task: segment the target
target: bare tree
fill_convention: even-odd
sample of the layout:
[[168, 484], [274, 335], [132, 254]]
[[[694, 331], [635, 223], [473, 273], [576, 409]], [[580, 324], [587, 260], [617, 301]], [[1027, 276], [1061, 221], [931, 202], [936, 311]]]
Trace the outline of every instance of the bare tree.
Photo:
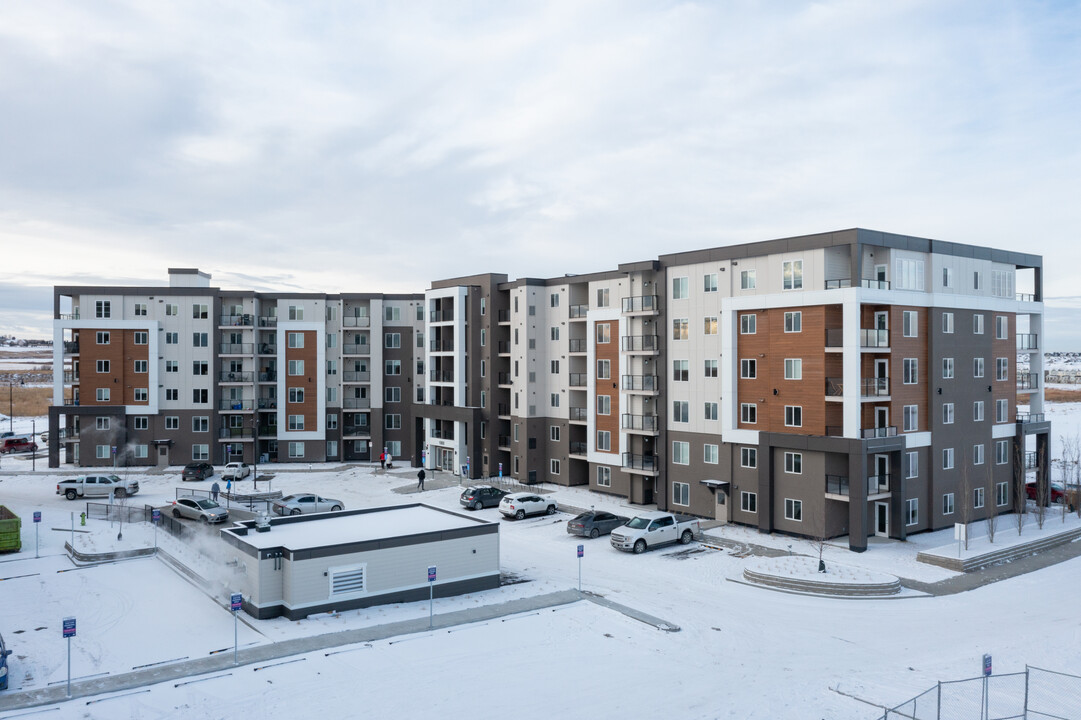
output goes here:
[[826, 506], [821, 514], [816, 514], [810, 525], [811, 532], [808, 537], [808, 541], [817, 553], [818, 559], [818, 572], [823, 573], [827, 572], [823, 557], [824, 550], [827, 545], [828, 538], [826, 530], [829, 502], [828, 500]]
[[993, 466], [991, 463], [985, 463], [986, 471], [986, 481], [985, 494], [987, 499], [988, 509], [986, 520], [987, 534], [990, 543], [994, 543], [999, 511], [997, 487], [994, 479]]
[[1044, 467], [1044, 460], [1046, 456], [1046, 451], [1042, 448], [1037, 451], [1037, 473], [1035, 507], [1034, 513], [1038, 527], [1042, 530], [1046, 517], [1047, 511], [1049, 478], [1041, 476], [1040, 468]]
[[962, 450], [958, 495], [958, 512], [961, 522], [964, 526], [964, 549], [968, 551], [969, 533], [969, 525], [974, 515], [974, 490], [970, 475], [967, 459], [967, 453]]
[[1024, 445], [1020, 442], [1014, 442], [1013, 491], [1017, 510], [1016, 514], [1017, 530], [1019, 537], [1022, 533], [1026, 518], [1027, 506], [1027, 493], [1025, 459]]

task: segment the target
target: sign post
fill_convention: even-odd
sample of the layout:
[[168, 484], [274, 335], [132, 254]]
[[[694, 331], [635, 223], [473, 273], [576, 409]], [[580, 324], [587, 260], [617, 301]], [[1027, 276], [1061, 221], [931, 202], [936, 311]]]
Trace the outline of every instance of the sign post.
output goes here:
[[578, 591], [580, 596], [581, 592], [581, 579], [582, 575], [581, 570], [582, 564], [582, 560], [584, 553], [584, 545], [580, 543], [577, 547], [578, 566], [579, 574]]
[[152, 523], [154, 527], [154, 548], [156, 554], [157, 546], [157, 531], [158, 525], [161, 521], [161, 513], [159, 509], [152, 509]]
[[71, 548], [73, 558], [75, 550], [74, 545], [74, 512], [71, 512]]
[[230, 607], [234, 614], [234, 666], [238, 664], [238, 613], [242, 606], [242, 593], [232, 593], [231, 598]]
[[35, 530], [35, 558], [39, 558], [39, 525], [41, 521], [41, 511], [34, 511], [33, 515], [33, 519]]
[[67, 639], [67, 697], [71, 698], [71, 638], [76, 635], [76, 619], [74, 616], [63, 618], [62, 625], [62, 636]]
[[437, 573], [437, 566], [428, 566], [428, 579], [430, 591], [430, 607], [429, 630], [433, 629], [433, 615], [434, 593], [434, 582], [436, 581]]
[[989, 718], [989, 702], [988, 681], [989, 677], [992, 673], [992, 656], [989, 654], [983, 654], [983, 717]]

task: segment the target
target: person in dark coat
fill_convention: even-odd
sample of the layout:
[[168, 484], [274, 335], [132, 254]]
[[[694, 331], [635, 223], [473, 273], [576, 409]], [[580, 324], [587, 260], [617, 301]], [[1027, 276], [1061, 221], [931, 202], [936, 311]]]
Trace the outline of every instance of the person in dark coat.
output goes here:
[[426, 475], [423, 467], [418, 473], [418, 490], [423, 492], [424, 488], [424, 483]]
[[219, 484], [216, 480], [212, 485], [211, 490], [212, 499], [216, 502], [218, 498], [220, 490]]

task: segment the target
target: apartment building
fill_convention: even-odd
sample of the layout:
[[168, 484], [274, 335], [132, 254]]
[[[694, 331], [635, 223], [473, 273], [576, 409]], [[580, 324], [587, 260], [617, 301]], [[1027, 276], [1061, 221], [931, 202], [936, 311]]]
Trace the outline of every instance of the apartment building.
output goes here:
[[54, 395], [49, 420], [51, 434], [62, 442], [50, 444], [50, 466], [179, 465], [203, 459], [214, 463], [368, 461], [385, 450], [398, 458], [418, 445], [412, 408], [424, 393], [423, 298], [419, 295], [259, 293], [212, 288], [209, 275], [194, 269], [169, 269], [169, 285], [158, 287], [55, 287], [54, 292]]
[[[638, 503], [805, 537], [848, 536], [851, 549], [864, 550], [871, 535], [896, 538], [1015, 508], [1014, 473], [1030, 472], [1046, 483], [1049, 427], [1042, 414], [1042, 260], [1039, 256], [858, 229], [668, 255], [599, 273], [510, 281], [498, 274], [436, 281], [426, 293], [430, 403], [419, 409], [428, 465], [480, 478], [506, 474], [526, 483], [582, 485]], [[1019, 352], [1028, 365], [1018, 369]]]

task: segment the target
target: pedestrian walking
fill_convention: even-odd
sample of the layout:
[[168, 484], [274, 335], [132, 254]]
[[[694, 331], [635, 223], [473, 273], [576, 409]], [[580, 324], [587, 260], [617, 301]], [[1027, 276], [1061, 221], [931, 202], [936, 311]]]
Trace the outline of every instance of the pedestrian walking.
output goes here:
[[211, 491], [212, 499], [216, 502], [218, 499], [220, 489], [219, 485], [217, 481], [212, 484]]
[[381, 469], [385, 469], [386, 454], [385, 453], [381, 453], [380, 458]]
[[227, 479], [226, 488], [226, 490], [227, 494], [232, 492], [231, 491], [232, 483], [232, 479], [230, 478], [231, 479]]
[[423, 467], [418, 473], [418, 491], [424, 491], [424, 483], [426, 475]]

